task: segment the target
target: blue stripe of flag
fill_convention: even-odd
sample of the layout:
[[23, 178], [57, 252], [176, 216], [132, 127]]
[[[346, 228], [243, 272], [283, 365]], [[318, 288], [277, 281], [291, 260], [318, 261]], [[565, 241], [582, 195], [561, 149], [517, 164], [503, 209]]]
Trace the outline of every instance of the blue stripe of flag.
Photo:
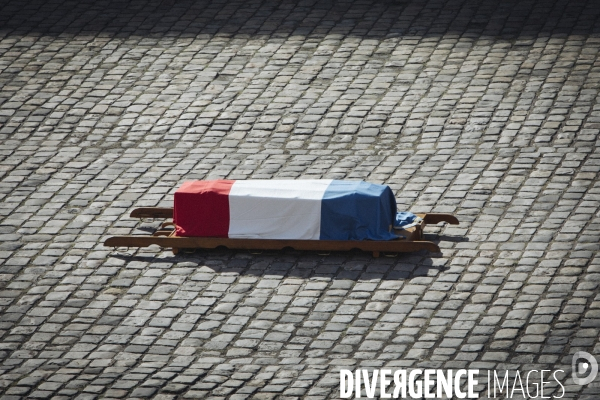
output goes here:
[[320, 240], [390, 240], [396, 238], [391, 228], [396, 215], [397, 207], [394, 195], [388, 186], [373, 184], [361, 181], [342, 181], [334, 180], [325, 191], [321, 206], [321, 217]]

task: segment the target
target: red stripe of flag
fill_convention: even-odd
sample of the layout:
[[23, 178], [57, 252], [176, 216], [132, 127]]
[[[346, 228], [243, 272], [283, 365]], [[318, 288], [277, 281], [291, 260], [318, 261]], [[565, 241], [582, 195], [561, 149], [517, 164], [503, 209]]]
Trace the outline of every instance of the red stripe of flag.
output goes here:
[[185, 182], [174, 194], [174, 216], [173, 221], [177, 225], [176, 236], [219, 237], [228, 237], [230, 216], [229, 209], [229, 195], [231, 188], [235, 181], [231, 180], [214, 180], [210, 181], [193, 181]]

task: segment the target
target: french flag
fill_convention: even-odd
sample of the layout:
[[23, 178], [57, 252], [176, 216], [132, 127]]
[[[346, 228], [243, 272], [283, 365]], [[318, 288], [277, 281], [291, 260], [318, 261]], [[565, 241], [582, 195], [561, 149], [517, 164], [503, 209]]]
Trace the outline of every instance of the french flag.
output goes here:
[[397, 238], [392, 229], [396, 218], [396, 202], [391, 189], [387, 186], [358, 181], [320, 180], [211, 180], [185, 182], [174, 194], [174, 222], [177, 226], [175, 236], [210, 237], [253, 239], [332, 240], [389, 240]]

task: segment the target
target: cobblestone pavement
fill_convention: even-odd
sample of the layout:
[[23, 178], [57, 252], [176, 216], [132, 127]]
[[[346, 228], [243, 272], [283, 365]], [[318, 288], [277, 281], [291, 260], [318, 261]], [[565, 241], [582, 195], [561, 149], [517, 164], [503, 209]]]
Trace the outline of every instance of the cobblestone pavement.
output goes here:
[[[336, 1], [244, 0], [110, 1], [97, 0], [0, 0], [0, 388], [1, 398], [91, 398], [320, 399], [339, 397], [339, 368], [382, 368], [565, 369], [565, 399], [598, 399], [598, 389], [575, 386], [570, 378], [572, 354], [580, 349], [600, 356], [600, 301], [600, 141], [600, 2], [593, 0], [344, 0]], [[171, 206], [173, 190], [187, 178], [357, 178], [391, 185], [401, 208], [417, 212], [450, 212], [460, 217], [459, 227], [430, 226], [428, 238], [439, 243], [442, 254], [416, 253], [375, 259], [361, 252], [322, 254], [289, 251], [258, 254], [222, 251], [177, 255], [154, 248], [116, 253], [101, 244], [108, 235], [145, 234], [159, 223], [132, 221], [127, 212], [138, 206]]]

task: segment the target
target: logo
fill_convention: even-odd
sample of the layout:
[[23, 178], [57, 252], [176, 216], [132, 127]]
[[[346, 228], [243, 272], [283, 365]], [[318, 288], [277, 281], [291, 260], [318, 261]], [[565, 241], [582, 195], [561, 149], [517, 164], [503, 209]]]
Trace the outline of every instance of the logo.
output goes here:
[[572, 361], [572, 377], [575, 384], [580, 385], [586, 385], [592, 382], [596, 377], [598, 373], [598, 364], [595, 358], [590, 354], [583, 351], [579, 351], [574, 354]]

